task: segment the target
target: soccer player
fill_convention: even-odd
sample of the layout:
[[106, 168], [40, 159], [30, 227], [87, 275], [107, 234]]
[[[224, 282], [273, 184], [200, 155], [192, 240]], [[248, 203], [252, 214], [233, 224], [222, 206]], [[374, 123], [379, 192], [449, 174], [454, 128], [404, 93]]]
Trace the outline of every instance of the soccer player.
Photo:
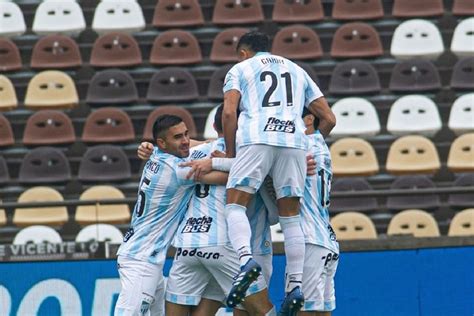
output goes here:
[[[195, 184], [194, 180], [185, 178], [189, 170], [178, 166], [189, 156], [189, 142], [188, 130], [181, 118], [171, 115], [164, 115], [157, 118], [153, 126], [153, 136], [157, 146], [152, 156], [145, 165], [139, 186], [138, 198], [132, 215], [131, 226], [124, 238], [123, 242], [118, 251], [118, 267], [121, 283], [121, 291], [115, 309], [115, 315], [163, 315], [163, 305], [160, 301], [155, 304], [155, 298], [163, 294], [163, 277], [162, 270], [167, 250], [185, 210]], [[227, 174], [220, 172], [201, 176], [202, 183], [224, 185], [227, 179]]]
[[[237, 53], [241, 62], [232, 67], [226, 76], [224, 84], [224, 102], [223, 125], [227, 157], [237, 157], [230, 171], [227, 187], [226, 219], [228, 223], [230, 241], [239, 256], [241, 271], [237, 277], [227, 301], [228, 305], [236, 304], [242, 299], [247, 289], [260, 273], [262, 267], [252, 258], [251, 239], [251, 230], [245, 211], [252, 196], [259, 189], [264, 179], [268, 174], [272, 177], [276, 194], [281, 227], [284, 235], [288, 272], [287, 295], [283, 304], [289, 304], [292, 310], [296, 311], [303, 305], [304, 297], [301, 288], [305, 250], [304, 236], [300, 225], [299, 200], [303, 195], [306, 172], [306, 157], [307, 139], [304, 133], [305, 127], [301, 117], [304, 106], [320, 120], [319, 129], [325, 137], [335, 125], [335, 118], [320, 90], [303, 69], [289, 60], [269, 53], [269, 40], [266, 35], [258, 32], [250, 32], [242, 36], [237, 46]], [[240, 114], [237, 122], [237, 110]], [[239, 146], [236, 154], [236, 142]]]

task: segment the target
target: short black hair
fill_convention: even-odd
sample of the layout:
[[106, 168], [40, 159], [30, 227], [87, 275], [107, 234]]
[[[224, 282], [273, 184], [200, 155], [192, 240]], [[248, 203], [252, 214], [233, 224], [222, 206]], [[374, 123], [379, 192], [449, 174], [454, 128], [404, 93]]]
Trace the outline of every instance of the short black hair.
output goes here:
[[153, 125], [153, 131], [152, 129], [154, 141], [159, 138], [163, 138], [168, 130], [170, 128], [184, 121], [179, 116], [173, 115], [165, 114], [158, 117], [157, 118]]
[[310, 114], [314, 116], [315, 118], [313, 122], [313, 126], [316, 131], [319, 127], [320, 119], [316, 116], [311, 113], [306, 107], [304, 107], [302, 117], [303, 118]]
[[240, 39], [236, 47], [237, 51], [243, 46], [247, 47], [256, 53], [261, 52], [269, 52], [270, 48], [270, 42], [269, 37], [265, 34], [261, 32], [255, 31], [250, 31], [252, 32], [245, 33]]
[[218, 133], [222, 133], [223, 131], [222, 117], [223, 109], [223, 104], [221, 103], [218, 107], [214, 117], [214, 122], [215, 128]]

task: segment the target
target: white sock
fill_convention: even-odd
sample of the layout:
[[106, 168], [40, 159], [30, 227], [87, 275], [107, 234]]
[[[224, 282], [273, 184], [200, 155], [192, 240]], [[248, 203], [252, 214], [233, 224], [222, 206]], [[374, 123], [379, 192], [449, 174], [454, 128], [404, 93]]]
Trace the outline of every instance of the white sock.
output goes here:
[[289, 292], [297, 286], [301, 286], [304, 262], [305, 254], [305, 241], [303, 232], [300, 223], [300, 215], [295, 216], [285, 217], [280, 216], [279, 219], [284, 236], [284, 243], [286, 258], [287, 279], [286, 292]]
[[272, 309], [270, 311], [265, 314], [265, 316], [274, 316], [278, 315], [276, 313], [275, 307], [272, 307]]
[[226, 220], [228, 228], [228, 236], [231, 243], [233, 247], [236, 251], [239, 257], [240, 263], [241, 266], [245, 265], [252, 257], [251, 246], [251, 228], [246, 213], [246, 207], [236, 204], [227, 204], [225, 210]]

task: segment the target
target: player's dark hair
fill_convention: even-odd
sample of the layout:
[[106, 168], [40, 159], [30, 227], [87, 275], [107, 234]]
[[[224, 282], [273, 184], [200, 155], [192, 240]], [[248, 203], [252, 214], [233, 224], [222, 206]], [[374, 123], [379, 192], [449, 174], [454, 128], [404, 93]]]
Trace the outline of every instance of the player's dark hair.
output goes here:
[[170, 128], [184, 121], [179, 116], [173, 115], [165, 114], [158, 117], [153, 125], [153, 131], [152, 129], [154, 140], [158, 138], [163, 138], [168, 130]]
[[220, 104], [218, 107], [214, 117], [214, 122], [215, 128], [218, 133], [222, 133], [223, 131], [222, 118], [223, 108], [223, 104]]
[[269, 37], [265, 34], [261, 32], [256, 31], [252, 31], [243, 35], [240, 39], [236, 47], [237, 51], [243, 46], [245, 46], [250, 49], [255, 53], [262, 52], [269, 52], [270, 48], [270, 42]]
[[319, 126], [320, 121], [318, 117], [314, 116], [305, 106], [303, 110], [302, 118], [306, 117], [306, 116], [311, 114], [312, 115], [315, 117], [313, 122], [313, 126], [315, 130], [317, 130]]

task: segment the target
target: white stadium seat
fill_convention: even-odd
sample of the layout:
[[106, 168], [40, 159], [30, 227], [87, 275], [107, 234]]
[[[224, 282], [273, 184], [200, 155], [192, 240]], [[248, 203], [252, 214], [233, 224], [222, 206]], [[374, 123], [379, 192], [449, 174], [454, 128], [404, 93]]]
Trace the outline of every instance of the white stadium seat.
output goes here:
[[4, 2], [0, 2], [0, 36], [10, 37], [22, 35], [26, 30], [26, 26], [24, 18], [22, 12], [20, 8], [16, 3], [12, 2]]
[[131, 33], [140, 31], [146, 27], [144, 16], [141, 7], [137, 2], [120, 0], [121, 1], [103, 1], [98, 4], [95, 11], [92, 26], [93, 30], [101, 34], [113, 31], [122, 31]]
[[22, 244], [33, 243], [37, 244], [42, 243], [61, 243], [62, 239], [58, 232], [52, 228], [47, 226], [37, 225], [33, 225], [35, 226], [30, 226], [23, 229], [17, 233], [14, 239], [13, 244]]
[[214, 139], [218, 138], [218, 135], [213, 126], [214, 122], [214, 117], [217, 111], [217, 108], [220, 106], [215, 106], [208, 115], [206, 121], [204, 133], [204, 138], [207, 139]]
[[474, 56], [474, 17], [471, 17], [464, 20], [457, 25], [454, 32], [451, 44], [451, 51], [459, 57], [470, 56]]
[[448, 127], [457, 135], [461, 135], [461, 134], [474, 131], [474, 93], [470, 93], [461, 96], [455, 100], [451, 108], [448, 124]]
[[361, 137], [374, 136], [380, 132], [380, 124], [376, 109], [370, 102], [363, 98], [351, 97], [349, 98], [345, 98], [338, 101], [333, 105], [332, 109], [336, 117], [337, 123], [335, 127], [331, 132], [331, 136], [338, 137], [356, 136]]
[[35, 14], [33, 25], [33, 31], [38, 34], [55, 34], [57, 33], [71, 35], [77, 35], [86, 28], [86, 25], [83, 13], [81, 8], [77, 2], [69, 0], [64, 1], [56, 0], [50, 0], [41, 3], [38, 7]]
[[76, 237], [76, 242], [84, 242], [97, 241], [102, 242], [106, 241], [117, 244], [121, 243], [123, 239], [123, 235], [118, 228], [112, 225], [108, 224], [93, 224], [85, 227], [80, 231]]
[[391, 44], [391, 55], [398, 59], [406, 59], [418, 57], [422, 57], [431, 59], [435, 59], [444, 52], [444, 45], [439, 29], [431, 22], [420, 19], [413, 19], [402, 23], [395, 29]]
[[434, 136], [442, 127], [441, 119], [436, 105], [432, 100], [425, 96], [419, 95], [410, 95], [399, 98], [391, 107], [388, 118], [387, 127], [388, 132], [394, 135], [400, 136], [412, 134], [420, 134], [429, 137]]

